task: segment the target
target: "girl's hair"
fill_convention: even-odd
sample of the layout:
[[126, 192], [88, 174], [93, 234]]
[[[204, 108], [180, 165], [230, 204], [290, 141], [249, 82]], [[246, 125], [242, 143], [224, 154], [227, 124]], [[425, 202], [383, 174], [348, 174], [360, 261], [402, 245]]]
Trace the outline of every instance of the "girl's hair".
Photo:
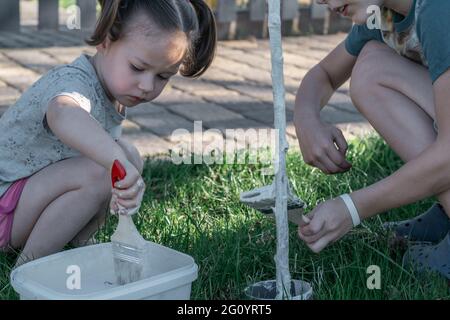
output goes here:
[[99, 18], [93, 35], [85, 42], [90, 45], [95, 46], [100, 44], [108, 37], [113, 41], [117, 41], [124, 35], [125, 29], [130, 23], [132, 18], [137, 14], [145, 13], [161, 30], [170, 31], [181, 31], [187, 34], [190, 46], [182, 64], [180, 72], [184, 77], [198, 77], [204, 73], [212, 63], [215, 54], [217, 42], [216, 26], [213, 12], [203, 0], [99, 0], [101, 7], [101, 13]]

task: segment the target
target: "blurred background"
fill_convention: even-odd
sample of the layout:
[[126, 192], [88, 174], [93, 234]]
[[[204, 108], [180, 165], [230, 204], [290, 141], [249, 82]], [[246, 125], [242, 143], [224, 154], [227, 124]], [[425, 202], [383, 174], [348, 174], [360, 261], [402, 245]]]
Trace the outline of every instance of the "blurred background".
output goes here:
[[[57, 28], [64, 29], [69, 19], [74, 15], [73, 6], [78, 5], [81, 9], [81, 19], [84, 30], [91, 28], [95, 21], [95, 17], [92, 13], [96, 7], [98, 13], [99, 7], [94, 0], [2, 0], [2, 7], [0, 11], [0, 30], [17, 30], [23, 27], [30, 28], [53, 29]], [[219, 39], [243, 39], [253, 36], [259, 38], [268, 37], [264, 22], [267, 22], [265, 0], [205, 0], [215, 10], [219, 27]], [[311, 0], [282, 0], [282, 13], [284, 17], [283, 30], [284, 35], [330, 34], [348, 30], [352, 22], [328, 11], [323, 5], [317, 5]]]
[[[217, 131], [213, 134], [209, 129], [220, 131], [219, 138], [237, 144], [237, 148], [247, 148], [253, 141], [244, 135], [230, 133], [227, 129], [266, 130], [273, 127], [273, 106], [270, 52], [268, 37], [266, 0], [207, 0], [216, 13], [219, 41], [217, 55], [212, 66], [200, 79], [193, 81], [178, 75], [172, 78], [164, 92], [156, 100], [129, 109], [128, 117], [123, 126], [124, 137], [137, 146], [142, 155], [166, 154], [182, 139], [193, 142], [194, 121], [201, 121], [203, 143], [207, 144], [217, 138]], [[95, 48], [87, 46], [84, 40], [91, 34], [94, 28], [99, 7], [96, 0], [1, 0], [0, 15], [0, 116], [36, 81], [53, 67], [71, 62], [82, 54], [95, 54]], [[281, 0], [281, 7], [286, 95], [287, 138], [293, 148], [299, 147], [293, 120], [293, 114], [296, 92], [306, 73], [342, 41], [352, 25], [351, 21], [332, 13], [323, 5], [318, 5], [310, 0]], [[346, 136], [361, 135], [371, 128], [355, 108], [349, 96], [349, 82], [346, 82], [332, 97], [321, 113], [322, 120], [341, 128]], [[186, 129], [186, 134], [176, 136], [172, 133], [179, 129]]]

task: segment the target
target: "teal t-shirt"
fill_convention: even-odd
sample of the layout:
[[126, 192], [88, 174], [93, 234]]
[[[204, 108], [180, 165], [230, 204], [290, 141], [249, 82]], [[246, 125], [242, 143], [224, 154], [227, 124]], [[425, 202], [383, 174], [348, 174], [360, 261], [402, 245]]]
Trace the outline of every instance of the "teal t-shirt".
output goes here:
[[346, 49], [351, 55], [358, 56], [365, 44], [372, 40], [383, 42], [393, 49], [401, 55], [423, 65], [428, 68], [433, 83], [444, 73], [450, 68], [450, 1], [424, 0], [414, 0], [407, 16], [403, 16], [387, 8], [381, 8], [381, 20], [380, 28], [370, 29], [366, 24], [353, 26], [345, 41], [345, 45]]

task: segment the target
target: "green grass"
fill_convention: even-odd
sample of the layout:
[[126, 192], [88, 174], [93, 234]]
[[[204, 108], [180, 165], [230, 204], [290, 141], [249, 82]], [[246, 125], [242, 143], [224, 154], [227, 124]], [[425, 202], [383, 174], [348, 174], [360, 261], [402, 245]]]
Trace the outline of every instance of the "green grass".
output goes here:
[[[192, 286], [192, 299], [243, 299], [243, 291], [246, 286], [257, 281], [275, 278], [275, 265], [273, 261], [276, 245], [274, 221], [239, 203], [239, 193], [272, 182], [272, 176], [262, 176], [259, 165], [174, 165], [169, 162], [150, 160], [146, 163], [144, 174], [147, 185], [146, 197], [140, 215], [134, 220], [145, 238], [191, 255], [199, 266], [199, 276]], [[290, 268], [293, 278], [302, 279], [312, 282], [316, 299], [450, 299], [447, 281], [435, 276], [417, 278], [409, 271], [401, 267], [401, 252], [389, 249], [387, 236], [380, 228], [382, 221], [409, 217], [427, 208], [434, 200], [430, 200], [410, 205], [376, 217], [351, 232], [339, 242], [327, 248], [319, 254], [312, 253], [296, 236], [296, 228], [290, 225]], [[353, 164], [352, 170], [344, 174], [327, 176], [304, 164], [298, 153], [293, 152], [288, 155], [288, 172], [296, 192], [309, 206], [308, 211], [319, 201], [366, 186], [390, 174], [403, 164], [400, 159], [377, 136], [365, 139], [352, 141], [349, 147], [348, 157]], [[9, 284], [8, 278], [14, 256], [0, 256], [1, 300], [18, 298]], [[381, 290], [369, 290], [366, 286], [367, 275], [366, 270], [369, 265], [378, 265], [381, 269]], [[102, 241], [108, 241], [115, 223], [112, 219], [98, 237]]]
[[68, 7], [76, 4], [76, 0], [59, 0], [59, 6], [63, 8], [68, 8]]

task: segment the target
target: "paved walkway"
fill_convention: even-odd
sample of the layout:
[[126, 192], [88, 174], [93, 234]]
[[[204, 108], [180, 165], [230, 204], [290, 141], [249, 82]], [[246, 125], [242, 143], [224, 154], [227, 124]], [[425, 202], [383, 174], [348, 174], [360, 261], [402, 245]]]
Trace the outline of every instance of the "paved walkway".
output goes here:
[[[268, 40], [241, 41], [221, 42], [218, 49], [218, 54], [213, 65], [201, 79], [193, 80], [175, 76], [164, 92], [157, 100], [129, 109], [129, 118], [124, 124], [124, 137], [135, 144], [143, 155], [153, 155], [167, 152], [182, 141], [197, 141], [201, 135], [193, 135], [195, 121], [201, 121], [204, 145], [218, 140], [218, 136], [226, 142], [234, 142], [241, 147], [246, 146], [245, 135], [225, 129], [267, 129], [273, 127], [273, 113], [270, 68], [270, 52]], [[93, 54], [93, 49], [84, 45], [81, 38], [68, 31], [62, 32], [36, 32], [29, 28], [24, 28], [22, 34], [0, 33], [0, 114], [16, 101], [19, 96], [43, 74], [56, 65], [71, 62], [83, 52]], [[288, 132], [288, 140], [293, 148], [298, 147], [294, 128], [292, 123], [295, 94], [303, 75], [341, 41], [346, 37], [343, 33], [335, 35], [286, 38], [284, 42], [285, 73]], [[360, 114], [354, 108], [348, 94], [348, 81], [334, 94], [321, 115], [324, 120], [340, 127], [348, 138], [371, 131], [370, 127]], [[178, 130], [178, 134], [172, 134], [176, 129], [186, 129]]]

